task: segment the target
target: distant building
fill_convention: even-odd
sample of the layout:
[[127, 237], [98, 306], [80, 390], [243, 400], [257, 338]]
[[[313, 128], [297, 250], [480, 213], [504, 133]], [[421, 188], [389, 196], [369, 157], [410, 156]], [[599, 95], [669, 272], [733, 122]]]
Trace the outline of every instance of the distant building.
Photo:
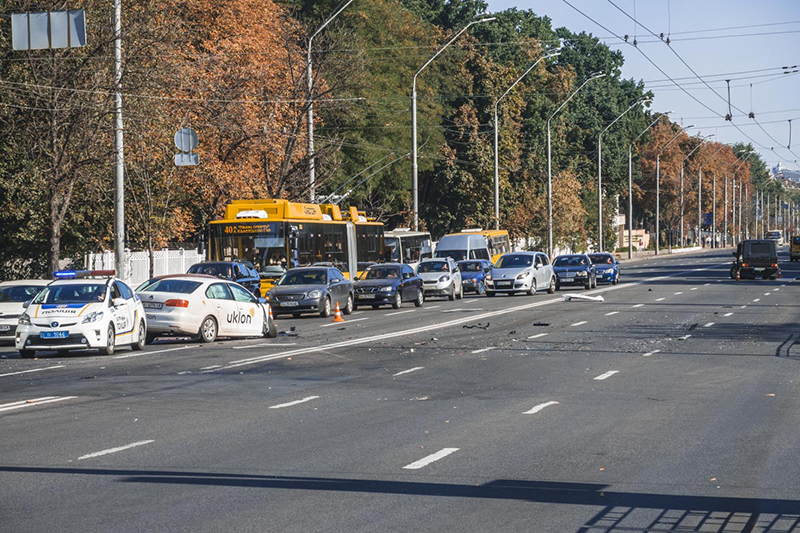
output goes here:
[[792, 169], [782, 163], [779, 163], [771, 169], [773, 176], [781, 181], [786, 186], [790, 188], [796, 188], [800, 187], [800, 170]]

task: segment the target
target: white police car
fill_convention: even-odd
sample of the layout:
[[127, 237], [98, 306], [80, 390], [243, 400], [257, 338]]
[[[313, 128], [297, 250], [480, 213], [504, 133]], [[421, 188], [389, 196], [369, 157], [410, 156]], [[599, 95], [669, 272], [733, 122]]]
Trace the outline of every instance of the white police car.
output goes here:
[[53, 350], [62, 351], [92, 348], [99, 348], [101, 354], [108, 355], [113, 354], [118, 346], [130, 345], [135, 350], [141, 350], [145, 345], [147, 333], [146, 317], [140, 300], [124, 282], [113, 277], [115, 271], [63, 271], [54, 273], [56, 280], [47, 285], [29, 304], [19, 320], [15, 337], [15, 345], [22, 357], [33, 357], [36, 351]]

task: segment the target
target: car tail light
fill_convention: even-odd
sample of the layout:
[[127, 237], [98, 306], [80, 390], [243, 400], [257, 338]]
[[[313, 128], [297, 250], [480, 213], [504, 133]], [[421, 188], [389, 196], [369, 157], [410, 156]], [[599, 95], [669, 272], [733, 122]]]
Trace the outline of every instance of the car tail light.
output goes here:
[[742, 267], [747, 267], [750, 266], [746, 263], [744, 263], [743, 262]]
[[772, 264], [771, 266], [775, 268], [779, 265], [776, 264]]
[[189, 302], [187, 300], [179, 299], [169, 299], [163, 304], [167, 307], [179, 307], [186, 308], [189, 306]]

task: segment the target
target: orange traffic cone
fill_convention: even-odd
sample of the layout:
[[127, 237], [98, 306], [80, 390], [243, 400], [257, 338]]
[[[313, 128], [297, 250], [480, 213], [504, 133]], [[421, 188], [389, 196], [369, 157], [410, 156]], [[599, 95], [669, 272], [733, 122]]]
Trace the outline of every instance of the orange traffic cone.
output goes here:
[[736, 281], [740, 281], [740, 270], [737, 269], [736, 274]]
[[333, 322], [344, 322], [340, 308], [338, 303], [337, 301]]
[[269, 315], [268, 315], [270, 320], [274, 322], [274, 318], [272, 310], [272, 306], [270, 304], [269, 309]]

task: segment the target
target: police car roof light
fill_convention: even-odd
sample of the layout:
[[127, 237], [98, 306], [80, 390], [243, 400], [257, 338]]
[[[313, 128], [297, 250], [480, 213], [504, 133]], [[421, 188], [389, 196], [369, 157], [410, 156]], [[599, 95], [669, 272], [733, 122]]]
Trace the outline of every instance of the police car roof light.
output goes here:
[[54, 279], [80, 279], [85, 278], [108, 277], [113, 277], [115, 274], [115, 270], [66, 270], [54, 272]]

